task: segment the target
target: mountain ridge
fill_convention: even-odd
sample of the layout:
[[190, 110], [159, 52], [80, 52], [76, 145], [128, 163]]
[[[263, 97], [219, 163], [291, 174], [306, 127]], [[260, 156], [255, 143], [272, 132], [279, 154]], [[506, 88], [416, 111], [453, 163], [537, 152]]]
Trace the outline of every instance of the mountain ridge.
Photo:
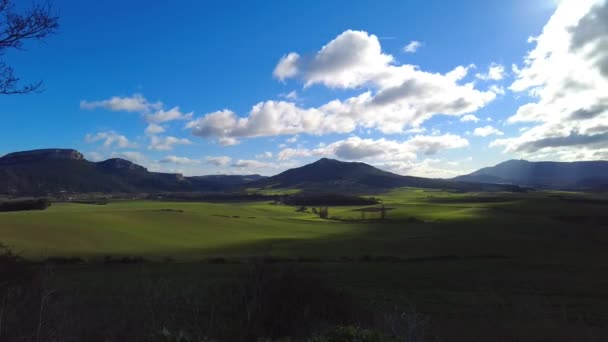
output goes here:
[[512, 184], [543, 189], [569, 190], [580, 190], [602, 188], [608, 187], [608, 161], [583, 161], [567, 162], [541, 161], [537, 162], [524, 160], [518, 160], [512, 159], [498, 164], [494, 166], [482, 168], [469, 174], [456, 177], [452, 179], [456, 181], [479, 182], [485, 182], [490, 181], [503, 184]]
[[0, 193], [12, 195], [45, 195], [51, 193], [71, 192], [78, 193], [132, 193], [167, 192], [221, 191], [239, 186], [252, 178], [257, 179], [252, 175], [242, 176], [236, 175], [230, 176], [229, 181], [222, 177], [186, 177], [178, 173], [151, 172], [146, 168], [123, 158], [111, 158], [103, 161], [95, 162], [86, 160], [81, 152], [71, 149], [62, 149], [54, 148], [16, 152], [10, 153], [0, 158]]
[[140, 165], [122, 158], [112, 158], [97, 162], [88, 161], [81, 153], [73, 149], [52, 148], [10, 153], [0, 158], [0, 193], [26, 195], [66, 192], [137, 193], [172, 192], [239, 192], [248, 188], [267, 189], [297, 189], [307, 191], [343, 193], [377, 193], [400, 187], [411, 187], [460, 191], [523, 191], [522, 187], [549, 189], [592, 189], [596, 187], [608, 188], [608, 161], [554, 162], [532, 162], [524, 160], [511, 160], [464, 175], [449, 179], [438, 179], [398, 175], [361, 162], [348, 162], [327, 158], [322, 158], [312, 163], [290, 169], [270, 177], [255, 175], [208, 175], [187, 177], [177, 173], [152, 172]]
[[376, 193], [400, 187], [414, 187], [463, 191], [522, 191], [517, 186], [456, 182], [448, 180], [398, 175], [361, 162], [347, 162], [326, 158], [321, 158], [315, 162], [296, 168], [290, 169], [278, 174], [249, 184], [250, 187], [269, 188], [296, 188], [310, 191], [323, 192], [370, 193]]

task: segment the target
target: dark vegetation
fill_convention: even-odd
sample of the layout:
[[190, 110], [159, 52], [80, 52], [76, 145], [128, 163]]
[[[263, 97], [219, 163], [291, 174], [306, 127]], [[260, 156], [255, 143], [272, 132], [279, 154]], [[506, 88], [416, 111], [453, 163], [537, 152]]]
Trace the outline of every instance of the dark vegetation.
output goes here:
[[374, 205], [379, 203], [378, 199], [371, 197], [363, 197], [350, 195], [325, 193], [304, 193], [287, 196], [283, 196], [283, 204], [295, 206], [357, 206]]
[[[0, 255], [0, 340], [6, 341], [259, 341], [297, 340], [302, 341], [399, 341], [412, 336], [406, 341], [423, 341], [428, 329], [428, 318], [408, 309], [382, 311], [361, 305], [348, 293], [330, 286], [320, 275], [305, 268], [297, 268], [291, 265], [255, 260], [246, 267], [246, 271], [233, 278], [215, 283], [179, 285], [170, 280], [148, 276], [134, 277], [131, 282], [114, 289], [112, 296], [85, 294], [57, 281], [49, 264], [32, 263], [14, 254], [3, 246]], [[64, 265], [79, 264], [81, 259], [69, 259]], [[418, 318], [414, 321], [406, 319], [411, 315]], [[110, 263], [105, 267], [116, 267]]]
[[[515, 297], [505, 302], [495, 293], [485, 294], [491, 299], [483, 307], [471, 302], [471, 308], [479, 311], [466, 314], [470, 322], [465, 326], [453, 325], [455, 317], [422, 313], [406, 301], [362, 301], [333, 280], [336, 271], [349, 269], [333, 261], [315, 266], [308, 261], [299, 263], [272, 257], [253, 259], [246, 263], [232, 263], [229, 259], [215, 258], [208, 263], [174, 264], [169, 260], [164, 263], [135, 264], [109, 263], [98, 266], [84, 264], [78, 259], [64, 264], [32, 263], [3, 248], [0, 261], [0, 340], [5, 341], [235, 341], [335, 341], [339, 342], [362, 341], [385, 342], [410, 341], [416, 342], [455, 341], [604, 341], [606, 330], [589, 320], [570, 315], [567, 309], [556, 315], [549, 313], [543, 298], [537, 296]], [[393, 281], [398, 278], [400, 267], [392, 257], [363, 256], [360, 260], [343, 260], [340, 264], [353, 266], [348, 282], [361, 282], [374, 277], [374, 282]], [[451, 265], [446, 270], [467, 270], [460, 267], [456, 255], [412, 260], [410, 271], [420, 262], [419, 270], [437, 269], [437, 265]], [[100, 284], [97, 277], [83, 277], [89, 272], [94, 275], [101, 272], [112, 276]], [[479, 260], [502, 260], [502, 256], [479, 256]], [[69, 276], [76, 273], [81, 275], [76, 279]], [[431, 270], [418, 276], [435, 273]], [[388, 284], [375, 284], [381, 288]], [[432, 290], [419, 288], [421, 292]]]
[[0, 212], [16, 211], [35, 210], [44, 210], [49, 207], [51, 203], [48, 199], [44, 198], [37, 199], [27, 199], [9, 200], [0, 202]]

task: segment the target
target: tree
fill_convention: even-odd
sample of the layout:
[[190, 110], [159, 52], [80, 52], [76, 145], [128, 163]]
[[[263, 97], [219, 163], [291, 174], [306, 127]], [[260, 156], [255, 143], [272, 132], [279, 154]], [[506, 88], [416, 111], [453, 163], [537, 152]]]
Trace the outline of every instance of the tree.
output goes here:
[[[42, 40], [48, 36], [56, 32], [59, 27], [58, 17], [52, 13], [50, 4], [46, 2], [39, 4], [33, 4], [31, 8], [19, 11], [15, 10], [15, 6], [11, 0], [0, 0], [0, 56], [4, 54], [6, 50], [11, 49], [23, 50], [23, 41], [30, 40]], [[5, 61], [0, 61], [0, 94], [23, 94], [38, 91], [42, 85], [41, 81], [19, 86], [19, 79], [15, 74], [12, 68]]]
[[320, 208], [319, 209], [319, 214], [320, 218], [325, 219], [326, 219], [330, 216], [329, 215], [328, 207], [322, 207]]

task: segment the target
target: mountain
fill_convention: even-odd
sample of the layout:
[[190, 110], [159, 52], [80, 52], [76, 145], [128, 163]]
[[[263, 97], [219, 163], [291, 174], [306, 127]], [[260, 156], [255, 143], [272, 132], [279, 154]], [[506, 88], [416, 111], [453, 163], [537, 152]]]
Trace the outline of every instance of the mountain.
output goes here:
[[414, 187], [465, 191], [520, 191], [519, 187], [515, 186], [489, 184], [469, 183], [409, 176], [403, 176], [381, 170], [365, 163], [355, 162], [344, 162], [327, 158], [323, 158], [315, 162], [301, 167], [291, 169], [274, 176], [250, 183], [248, 187], [269, 188], [293, 188], [321, 192], [364, 193], [376, 193], [399, 187]]
[[90, 162], [78, 151], [70, 149], [45, 149], [12, 153], [0, 158], [0, 193], [20, 195], [42, 195], [50, 193], [68, 192], [87, 193], [93, 192], [112, 193], [171, 192], [220, 191], [241, 185], [252, 180], [257, 180], [260, 176], [255, 175], [245, 176], [221, 176], [185, 177], [180, 174], [150, 172], [146, 168], [124, 159], [114, 158], [99, 162]]
[[470, 174], [457, 177], [452, 180], [456, 181], [477, 182], [487, 182], [517, 185], [545, 189], [582, 190], [604, 189], [608, 188], [608, 161], [553, 162], [533, 162], [522, 160], [510, 160], [491, 167], [483, 168]]

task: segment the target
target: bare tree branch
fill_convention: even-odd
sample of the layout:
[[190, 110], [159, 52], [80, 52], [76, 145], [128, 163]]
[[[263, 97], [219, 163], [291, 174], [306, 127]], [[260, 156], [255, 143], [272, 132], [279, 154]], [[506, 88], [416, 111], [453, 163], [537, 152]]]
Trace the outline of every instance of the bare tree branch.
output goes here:
[[[0, 54], [3, 54], [6, 49], [22, 49], [24, 40], [41, 40], [56, 32], [59, 27], [58, 17], [52, 13], [50, 4], [47, 2], [35, 4], [30, 8], [19, 13], [15, 9], [15, 7], [11, 0], [0, 0]], [[4, 62], [0, 62], [0, 94], [24, 94], [39, 91], [43, 82], [39, 81], [25, 85], [19, 85], [19, 78], [15, 76], [13, 69]]]

